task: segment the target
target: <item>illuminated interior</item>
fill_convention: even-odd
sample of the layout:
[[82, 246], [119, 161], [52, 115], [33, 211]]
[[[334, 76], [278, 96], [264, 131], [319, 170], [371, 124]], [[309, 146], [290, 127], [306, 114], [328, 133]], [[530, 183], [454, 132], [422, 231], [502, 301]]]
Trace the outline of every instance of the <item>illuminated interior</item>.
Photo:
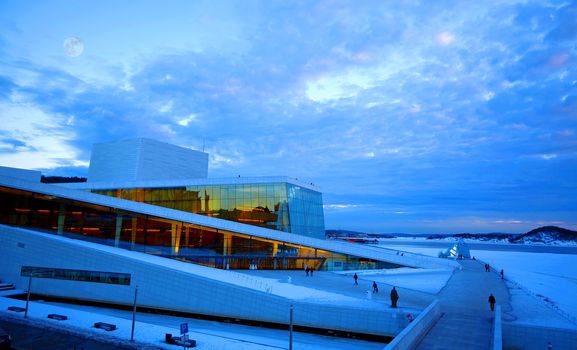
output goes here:
[[197, 214], [288, 232], [320, 238], [324, 238], [325, 233], [321, 193], [289, 183], [270, 183], [266, 184], [237, 184], [215, 185], [201, 185], [171, 188], [101, 189], [91, 191], [95, 193], [155, 205]]
[[[392, 264], [287, 243], [191, 223], [173, 220], [70, 199], [6, 187], [0, 187], [0, 223], [15, 226], [33, 229], [74, 239], [79, 239], [107, 245], [224, 269], [302, 269], [307, 266], [320, 270], [336, 270], [390, 268]], [[172, 202], [179, 203], [175, 196]], [[259, 204], [258, 200], [252, 204]]]

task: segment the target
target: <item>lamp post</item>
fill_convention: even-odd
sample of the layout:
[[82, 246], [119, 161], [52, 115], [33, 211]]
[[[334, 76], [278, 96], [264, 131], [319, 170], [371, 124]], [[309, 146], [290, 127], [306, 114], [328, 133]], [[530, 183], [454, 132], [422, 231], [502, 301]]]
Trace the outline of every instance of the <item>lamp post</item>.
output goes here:
[[25, 311], [24, 318], [27, 319], [28, 310], [29, 306], [29, 302], [31, 293], [32, 273], [32, 271], [30, 271], [29, 279], [27, 296], [26, 305]]
[[289, 336], [289, 350], [291, 350], [293, 349], [292, 345], [293, 341], [293, 306], [291, 303], [290, 308], [290, 317]]
[[134, 298], [133, 309], [132, 322], [131, 337], [130, 341], [134, 341], [134, 336], [135, 322], [136, 310], [137, 300], [138, 286], [136, 286], [135, 289]]

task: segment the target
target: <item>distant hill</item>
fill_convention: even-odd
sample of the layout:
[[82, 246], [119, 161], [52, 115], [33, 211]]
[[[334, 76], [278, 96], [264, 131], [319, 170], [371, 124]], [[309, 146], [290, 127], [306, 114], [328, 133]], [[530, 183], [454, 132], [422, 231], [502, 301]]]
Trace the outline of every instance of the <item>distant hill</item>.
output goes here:
[[438, 234], [434, 235], [429, 235], [425, 238], [430, 239], [444, 239], [448, 238], [467, 239], [471, 239], [483, 241], [498, 241], [509, 240], [519, 235], [518, 234], [504, 233], [481, 233], [477, 234], [465, 233], [457, 233], [459, 234], [446, 235], [442, 235]]
[[508, 240], [512, 243], [540, 243], [549, 244], [557, 242], [577, 242], [577, 231], [573, 231], [555, 226], [545, 226], [529, 231], [529, 232], [510, 239]]
[[434, 240], [457, 239], [461, 238], [471, 240], [476, 240], [486, 242], [508, 242], [516, 244], [533, 243], [549, 244], [566, 243], [577, 244], [577, 231], [573, 231], [555, 226], [545, 226], [530, 231], [524, 234], [502, 233], [485, 233], [473, 234], [469, 233], [447, 234], [431, 234], [427, 235], [419, 234], [412, 235], [399, 233], [389, 234], [382, 234], [364, 233], [355, 231], [341, 230], [327, 230], [326, 233], [327, 238], [355, 238], [367, 240], [368, 239], [406, 237], [423, 237], [429, 240]]
[[395, 238], [399, 235], [405, 235], [403, 234], [381, 234], [365, 233], [356, 231], [344, 230], [325, 230], [325, 236], [328, 238], [354, 237], [363, 238]]

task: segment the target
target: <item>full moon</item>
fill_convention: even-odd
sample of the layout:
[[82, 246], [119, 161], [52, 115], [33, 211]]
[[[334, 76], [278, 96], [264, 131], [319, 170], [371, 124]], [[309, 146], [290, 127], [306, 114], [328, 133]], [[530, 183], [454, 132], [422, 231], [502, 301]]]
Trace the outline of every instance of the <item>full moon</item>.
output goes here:
[[72, 57], [76, 57], [80, 56], [83, 52], [84, 48], [84, 45], [81, 39], [77, 37], [69, 37], [64, 40], [63, 45], [64, 51], [67, 56]]

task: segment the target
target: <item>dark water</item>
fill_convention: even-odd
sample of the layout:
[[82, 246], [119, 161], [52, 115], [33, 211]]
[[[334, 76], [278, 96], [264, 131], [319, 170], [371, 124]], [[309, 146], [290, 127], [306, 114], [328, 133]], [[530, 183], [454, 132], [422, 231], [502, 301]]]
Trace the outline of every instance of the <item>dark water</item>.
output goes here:
[[[484, 243], [482, 242], [476, 243], [466, 242], [470, 250], [508, 251], [539, 253], [570, 254], [577, 254], [577, 246], [567, 247], [563, 246], [543, 245], [513, 244]], [[449, 241], [396, 241], [388, 240], [380, 243], [379, 246], [414, 246], [447, 249], [453, 246], [455, 242]]]

